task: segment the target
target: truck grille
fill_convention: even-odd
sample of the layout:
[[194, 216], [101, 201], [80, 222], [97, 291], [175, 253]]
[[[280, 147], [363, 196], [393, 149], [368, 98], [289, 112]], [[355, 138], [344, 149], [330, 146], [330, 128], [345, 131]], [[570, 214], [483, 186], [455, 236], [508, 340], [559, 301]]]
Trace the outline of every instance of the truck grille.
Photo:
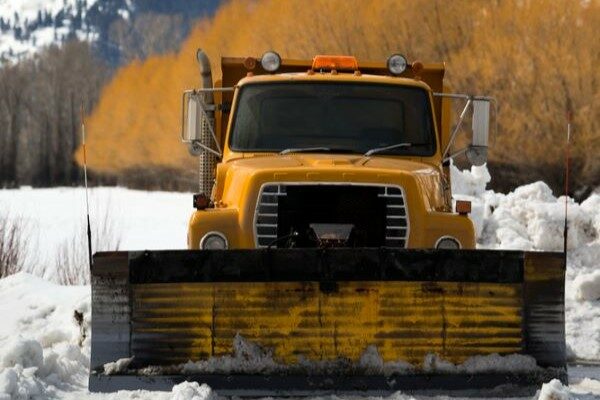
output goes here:
[[[400, 186], [384, 185], [303, 184], [264, 184], [259, 193], [254, 220], [255, 242], [257, 248], [264, 248], [270, 245], [283, 247], [284, 239], [278, 242], [277, 239], [289, 234], [290, 226], [310, 222], [347, 223], [356, 223], [367, 230], [368, 239], [359, 245], [366, 247], [384, 247], [406, 248], [409, 232], [409, 221], [404, 192]], [[317, 220], [304, 220], [311, 217]]]
[[258, 199], [255, 216], [255, 241], [257, 247], [267, 247], [277, 239], [278, 235], [278, 221], [279, 199], [282, 196], [286, 196], [285, 185], [269, 184], [262, 187]]
[[405, 197], [402, 188], [395, 186], [384, 186], [378, 196], [386, 199], [386, 219], [385, 244], [389, 247], [400, 247], [405, 248], [407, 243], [408, 237], [409, 226], [405, 201]]

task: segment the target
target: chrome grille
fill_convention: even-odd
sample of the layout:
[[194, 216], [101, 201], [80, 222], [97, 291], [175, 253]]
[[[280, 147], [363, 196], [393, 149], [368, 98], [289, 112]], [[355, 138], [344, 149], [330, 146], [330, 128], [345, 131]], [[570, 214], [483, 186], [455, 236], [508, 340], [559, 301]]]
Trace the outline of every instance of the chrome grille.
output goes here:
[[[277, 239], [278, 227], [279, 198], [287, 195], [286, 186], [293, 185], [302, 185], [306, 186], [311, 185], [304, 183], [288, 183], [284, 184], [264, 184], [259, 194], [256, 207], [254, 223], [255, 243], [257, 248], [262, 248], [267, 247]], [[378, 197], [383, 198], [386, 202], [386, 213], [385, 246], [405, 248], [407, 244], [409, 232], [409, 222], [405, 199], [404, 191], [400, 186], [382, 185], [361, 185], [380, 187]], [[337, 183], [322, 183], [322, 185], [337, 185]], [[342, 183], [338, 185], [346, 185]]]
[[385, 186], [381, 188], [381, 192], [378, 196], [386, 199], [386, 220], [385, 247], [398, 247], [405, 248], [407, 244], [409, 229], [409, 223], [406, 206], [404, 192], [402, 188], [395, 186]]
[[258, 248], [268, 247], [277, 237], [278, 219], [278, 214], [279, 198], [286, 195], [285, 189], [285, 185], [272, 184], [274, 185], [264, 185], [261, 190], [256, 208], [254, 228], [255, 228], [255, 241]]

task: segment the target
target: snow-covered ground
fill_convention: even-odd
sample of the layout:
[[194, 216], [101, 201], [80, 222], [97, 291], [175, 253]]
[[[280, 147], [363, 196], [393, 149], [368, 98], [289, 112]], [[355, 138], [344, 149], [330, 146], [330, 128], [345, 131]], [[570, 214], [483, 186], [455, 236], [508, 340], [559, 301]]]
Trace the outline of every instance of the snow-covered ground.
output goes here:
[[[92, 232], [98, 246], [94, 246], [94, 251], [123, 249], [132, 250], [185, 249], [188, 220], [193, 210], [191, 194], [177, 193], [137, 191], [120, 188], [94, 188], [89, 190], [89, 196]], [[28, 234], [27, 247], [27, 271], [51, 281], [56, 281], [59, 275], [55, 269], [63, 248], [72, 246], [74, 239], [85, 238], [86, 232], [86, 218], [85, 191], [81, 188], [68, 188], [40, 189], [22, 188], [18, 190], [0, 190], [0, 212], [14, 219], [18, 219]]]
[[15, 14], [18, 15], [19, 19], [33, 21], [37, 18], [38, 12], [48, 12], [52, 15], [54, 15], [61, 11], [66, 7], [76, 8], [77, 0], [29, 0], [25, 1], [21, 0], [0, 0], [0, 17], [4, 18], [6, 21], [10, 21], [14, 19]]
[[[82, 234], [85, 210], [83, 189], [75, 188], [0, 190], [0, 210], [24, 221], [31, 237], [27, 244], [30, 260], [36, 267], [29, 268], [29, 273], [20, 273], [0, 280], [0, 400], [61, 398], [74, 399], [178, 399], [213, 400], [216, 395], [205, 385], [186, 383], [174, 387], [172, 392], [127, 391], [105, 395], [87, 393], [90, 332], [90, 299], [88, 286], [61, 286], [56, 283], [56, 260], [62, 246], [72, 238]], [[473, 218], [477, 224], [479, 247], [492, 248], [546, 250], [561, 250], [564, 212], [564, 198], [555, 198], [547, 186], [540, 182], [524, 186], [509, 194], [500, 194], [484, 190], [489, 177], [486, 168], [475, 168], [466, 172], [453, 171], [453, 189], [460, 197], [473, 201]], [[600, 195], [593, 195], [581, 204], [569, 202], [570, 246], [566, 287], [567, 341], [572, 357], [600, 360]], [[91, 191], [92, 225], [106, 225], [105, 217], [110, 209], [111, 221], [108, 233], [119, 238], [121, 249], [185, 248], [186, 223], [192, 210], [190, 194], [133, 191], [119, 188], [98, 188]], [[537, 396], [541, 400], [600, 399], [600, 368], [571, 370], [571, 385], [565, 388], [556, 380], [543, 386]], [[410, 400], [411, 396], [396, 393], [388, 400]]]
[[[72, 33], [76, 35], [79, 40], [86, 41], [94, 41], [97, 37], [97, 33], [89, 29], [85, 26], [85, 18], [87, 10], [94, 5], [95, 1], [79, 2], [75, 0], [0, 0], [0, 17], [6, 26], [4, 30], [0, 31], [0, 60], [6, 59], [10, 61], [17, 61], [28, 57], [45, 47], [52, 44], [60, 45]], [[76, 29], [72, 29], [71, 24], [76, 16], [81, 19], [83, 25]], [[55, 21], [58, 17], [59, 21]]]
[[[474, 167], [469, 171], [459, 171], [454, 169], [452, 184], [456, 199], [472, 200], [472, 217], [476, 225], [478, 236], [478, 248], [562, 251], [564, 246], [563, 232], [565, 211], [565, 196], [556, 198], [549, 187], [544, 182], [537, 182], [522, 186], [507, 195], [484, 189], [491, 178], [486, 167]], [[593, 194], [580, 204], [568, 198], [568, 260], [566, 282], [566, 323], [567, 345], [571, 358], [580, 358], [600, 361], [600, 194]]]

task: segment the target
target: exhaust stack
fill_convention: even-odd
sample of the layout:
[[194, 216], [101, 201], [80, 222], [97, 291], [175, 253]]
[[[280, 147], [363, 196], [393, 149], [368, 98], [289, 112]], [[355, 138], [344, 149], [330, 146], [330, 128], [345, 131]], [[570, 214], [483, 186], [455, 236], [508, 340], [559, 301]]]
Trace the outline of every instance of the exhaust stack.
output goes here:
[[[217, 160], [216, 155], [191, 144], [190, 149], [191, 153], [199, 156], [199, 193], [203, 193], [209, 197], [211, 196], [213, 186], [215, 177], [215, 167]], [[206, 117], [205, 122], [201, 128], [201, 133], [200, 142], [209, 146], [213, 143], [210, 126], [214, 127], [215, 120], [214, 109], [214, 100], [212, 91], [207, 91], [203, 93], [205, 104], [209, 106], [206, 110]], [[197, 60], [199, 65], [201, 82], [203, 89], [213, 89], [212, 73], [209, 59], [206, 53], [202, 49], [198, 49], [197, 54]]]

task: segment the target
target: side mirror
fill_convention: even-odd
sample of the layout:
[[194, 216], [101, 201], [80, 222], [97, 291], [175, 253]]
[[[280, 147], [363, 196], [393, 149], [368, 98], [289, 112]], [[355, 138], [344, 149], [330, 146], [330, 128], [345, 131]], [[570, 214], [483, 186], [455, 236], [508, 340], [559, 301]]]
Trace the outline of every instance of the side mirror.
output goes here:
[[181, 138], [184, 143], [188, 143], [190, 153], [194, 155], [200, 155], [204, 150], [214, 154], [220, 157], [220, 149], [214, 151], [213, 147], [218, 146], [214, 130], [214, 122], [213, 111], [214, 105], [206, 104], [202, 95], [194, 91], [186, 91], [183, 96], [182, 119], [182, 125]]
[[190, 93], [184, 93], [184, 102], [182, 124], [182, 140], [185, 142], [191, 142], [200, 139], [200, 131], [201, 121], [199, 121], [200, 116], [202, 113], [200, 109], [201, 105], [198, 96]]
[[470, 163], [476, 166], [482, 166], [487, 160], [487, 153], [489, 133], [490, 111], [490, 100], [472, 99], [473, 108], [472, 129], [473, 133], [472, 142], [466, 151], [466, 155]]

